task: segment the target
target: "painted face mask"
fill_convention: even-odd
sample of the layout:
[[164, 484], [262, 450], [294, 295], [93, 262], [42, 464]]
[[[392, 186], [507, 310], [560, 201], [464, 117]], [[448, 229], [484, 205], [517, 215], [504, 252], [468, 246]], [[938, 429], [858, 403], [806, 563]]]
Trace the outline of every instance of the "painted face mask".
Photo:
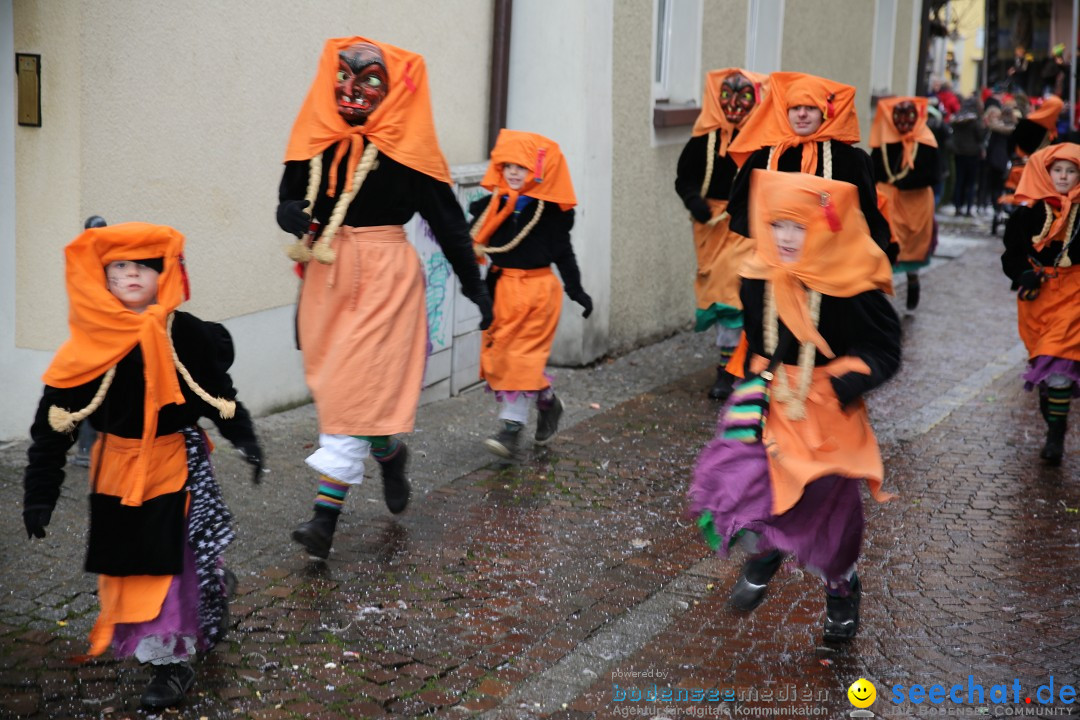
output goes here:
[[757, 97], [755, 89], [750, 80], [740, 73], [733, 73], [725, 78], [721, 84], [719, 102], [725, 117], [728, 121], [737, 126], [743, 122], [757, 103]]
[[340, 116], [350, 125], [362, 125], [372, 112], [378, 108], [388, 91], [388, 74], [385, 67], [385, 61], [380, 50], [374, 44], [360, 43], [350, 47], [338, 55], [339, 66], [335, 79], [335, 95]]
[[901, 135], [905, 135], [911, 132], [914, 128], [918, 116], [916, 106], [911, 102], [900, 102], [893, 108], [892, 115], [893, 123], [896, 129]]

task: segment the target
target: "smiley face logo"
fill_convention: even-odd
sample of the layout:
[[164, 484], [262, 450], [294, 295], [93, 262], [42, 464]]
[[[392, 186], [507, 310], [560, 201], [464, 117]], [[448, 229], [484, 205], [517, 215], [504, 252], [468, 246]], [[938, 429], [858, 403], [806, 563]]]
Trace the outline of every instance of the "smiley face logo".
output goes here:
[[847, 694], [849, 700], [854, 707], [859, 708], [866, 708], [873, 704], [876, 699], [876, 689], [874, 685], [864, 678], [860, 678], [849, 687]]

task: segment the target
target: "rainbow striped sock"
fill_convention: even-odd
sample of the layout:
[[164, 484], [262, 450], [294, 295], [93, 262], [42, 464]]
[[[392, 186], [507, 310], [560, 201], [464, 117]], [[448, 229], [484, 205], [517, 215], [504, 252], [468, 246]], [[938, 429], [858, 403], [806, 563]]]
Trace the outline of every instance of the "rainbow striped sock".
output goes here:
[[321, 474], [314, 506], [316, 510], [321, 509], [339, 513], [345, 501], [349, 487], [349, 483], [342, 483]]
[[1051, 423], [1066, 421], [1070, 406], [1073, 389], [1071, 385], [1062, 388], [1047, 387], [1047, 421]]

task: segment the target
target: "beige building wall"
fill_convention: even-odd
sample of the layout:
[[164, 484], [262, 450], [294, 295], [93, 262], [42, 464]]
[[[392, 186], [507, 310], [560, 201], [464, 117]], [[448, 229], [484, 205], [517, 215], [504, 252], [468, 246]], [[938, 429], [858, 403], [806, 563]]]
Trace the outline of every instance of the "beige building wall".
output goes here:
[[788, 0], [785, 4], [783, 47], [781, 65], [783, 71], [803, 72], [825, 77], [854, 86], [856, 90], [856, 106], [862, 140], [860, 146], [865, 148], [869, 137], [871, 84], [871, 65], [869, 61], [873, 47], [875, 3], [869, 0]]
[[895, 30], [892, 93], [896, 95], [914, 95], [916, 76], [915, 68], [918, 58], [919, 10], [922, 4], [920, 0], [898, 0], [896, 16], [897, 21]]
[[[675, 137], [653, 142], [650, 51], [655, 33], [653, 0], [614, 3], [614, 63], [612, 101], [614, 143], [612, 162], [612, 233], [610, 349], [624, 349], [688, 326], [694, 315], [693, 281], [696, 268], [689, 216], [673, 187], [678, 156], [690, 135], [690, 125], [680, 129]], [[708, 0], [703, 4], [701, 82], [703, 86], [706, 70], [745, 64], [746, 6], [742, 0]], [[673, 44], [690, 40], [673, 37]]]
[[62, 247], [77, 233], [85, 216], [97, 213], [111, 222], [146, 220], [175, 226], [185, 233], [194, 298], [185, 308], [207, 319], [221, 320], [294, 302], [296, 279], [279, 249], [288, 240], [273, 221], [282, 155], [295, 114], [308, 89], [323, 43], [327, 37], [360, 34], [423, 53], [428, 61], [434, 111], [444, 153], [451, 164], [481, 161], [485, 156], [491, 2], [484, 0], [455, 0], [454, 4], [401, 0], [391, 6], [370, 0], [306, 3], [235, 0], [225, 3], [72, 2], [68, 0], [23, 0], [14, 4], [16, 50], [42, 54], [43, 127], [17, 129], [16, 148], [19, 299], [17, 314], [17, 343], [27, 348], [54, 349], [66, 335], [66, 303], [62, 278]]

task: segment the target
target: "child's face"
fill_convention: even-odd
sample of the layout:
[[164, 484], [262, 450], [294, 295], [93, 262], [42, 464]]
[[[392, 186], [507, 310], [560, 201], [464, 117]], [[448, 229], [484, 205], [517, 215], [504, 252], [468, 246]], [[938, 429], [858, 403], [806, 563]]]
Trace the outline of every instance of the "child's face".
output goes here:
[[503, 176], [510, 188], [514, 190], [519, 190], [525, 182], [528, 172], [525, 167], [512, 163], [504, 163], [503, 168]]
[[108, 264], [105, 269], [108, 289], [128, 309], [141, 314], [150, 305], [156, 302], [159, 273], [151, 268], [133, 261], [115, 261]]
[[817, 107], [805, 105], [801, 105], [788, 108], [788, 118], [790, 126], [797, 136], [803, 137], [811, 135], [819, 129], [823, 122], [823, 115], [821, 110]]
[[791, 220], [780, 219], [773, 221], [770, 225], [779, 256], [782, 262], [789, 263], [797, 261], [801, 256], [805, 242], [806, 232], [806, 227]]
[[1055, 160], [1052, 164], [1049, 170], [1050, 177], [1056, 191], [1062, 194], [1066, 194], [1072, 190], [1080, 181], [1080, 169], [1073, 162], [1066, 160]]

